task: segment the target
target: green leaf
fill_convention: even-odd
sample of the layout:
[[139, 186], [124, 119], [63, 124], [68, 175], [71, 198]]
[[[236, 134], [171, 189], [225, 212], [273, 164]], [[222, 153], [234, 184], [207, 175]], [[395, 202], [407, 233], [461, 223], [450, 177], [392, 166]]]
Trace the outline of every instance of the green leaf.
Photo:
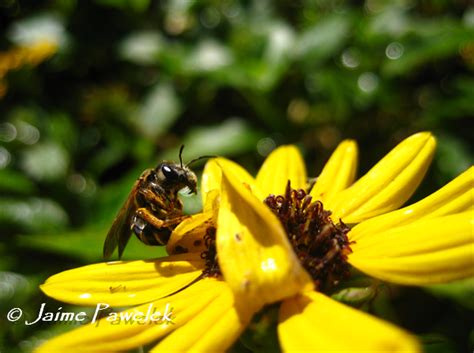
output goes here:
[[472, 78], [465, 76], [457, 76], [452, 82], [448, 80], [445, 84], [450, 93], [448, 97], [432, 94], [428, 97], [427, 108], [423, 115], [423, 123], [432, 128], [431, 126], [437, 126], [443, 122], [442, 120], [456, 120], [465, 116], [466, 118], [474, 115], [474, 104], [472, 103], [474, 100], [474, 81]]
[[78, 135], [78, 131], [75, 127], [73, 121], [69, 115], [64, 113], [56, 113], [54, 114], [50, 114], [47, 116], [48, 122], [46, 126], [46, 132], [48, 137], [60, 146], [64, 146], [69, 151], [73, 151], [76, 146], [77, 142]]
[[45, 181], [53, 181], [65, 177], [70, 163], [70, 158], [65, 148], [58, 144], [51, 142], [42, 142], [44, 143], [39, 143], [24, 151], [22, 155], [21, 166], [27, 174], [38, 180]]
[[65, 211], [55, 202], [51, 200], [42, 198], [30, 198], [25, 200], [21, 200], [10, 198], [0, 198], [0, 224], [16, 225], [25, 231], [38, 232], [42, 232], [53, 229], [60, 229], [67, 225], [68, 221], [68, 217]]
[[162, 134], [168, 130], [178, 117], [182, 109], [180, 100], [179, 100], [173, 87], [168, 83], [161, 83], [156, 85], [148, 95], [138, 113], [138, 117], [131, 121], [135, 124], [142, 135], [151, 140], [155, 140]]
[[[250, 150], [254, 150], [258, 141], [263, 135], [256, 131], [243, 120], [238, 118], [230, 118], [218, 125], [203, 127], [197, 127], [191, 128], [182, 141], [185, 146], [184, 155], [186, 160], [190, 160], [203, 155], [236, 155]], [[160, 159], [167, 160], [177, 160], [179, 146], [174, 149], [169, 149], [162, 155]]]
[[435, 62], [451, 57], [458, 56], [460, 48], [471, 40], [474, 33], [472, 30], [467, 30], [450, 22], [445, 23], [441, 22], [437, 26], [429, 35], [422, 35], [414, 37], [408, 37], [399, 42], [405, 47], [404, 52], [397, 60], [386, 60], [381, 69], [383, 74], [388, 77], [395, 76], [405, 75], [428, 63]]
[[13, 170], [7, 169], [0, 169], [0, 191], [3, 193], [17, 194], [26, 195], [32, 194], [36, 189], [34, 183], [27, 177], [23, 174]]
[[[278, 341], [277, 327], [278, 321], [278, 305], [274, 305], [265, 308], [260, 312], [256, 314], [247, 328], [240, 337], [240, 343], [246, 348], [255, 353], [280, 352], [280, 347]], [[238, 352], [238, 346], [236, 345], [235, 349], [230, 352]]]
[[162, 37], [158, 31], [142, 31], [140, 32], [136, 32], [131, 34], [121, 41], [119, 48], [119, 55], [123, 58], [140, 65], [147, 65], [155, 63], [164, 45]]
[[[102, 254], [103, 245], [108, 229], [101, 227], [91, 227], [75, 231], [66, 232], [62, 232], [55, 234], [49, 234], [30, 236], [19, 236], [19, 246], [27, 248], [31, 248], [47, 252], [70, 256], [85, 262], [98, 262], [103, 261]], [[132, 237], [129, 242], [124, 252], [123, 260], [147, 259], [160, 257], [166, 255], [165, 248], [160, 246], [147, 246], [134, 237]]]
[[149, 6], [150, 2], [150, 0], [94, 0], [98, 3], [105, 6], [114, 7], [120, 9], [124, 11], [131, 9], [137, 12], [142, 12], [146, 10]]
[[234, 59], [228, 48], [222, 44], [212, 39], [205, 39], [196, 44], [196, 45], [190, 53], [185, 57], [182, 67], [183, 73], [188, 75], [201, 73], [203, 74], [219, 70], [233, 63]]
[[356, 305], [361, 305], [369, 301], [375, 297], [377, 291], [375, 287], [353, 287], [351, 288], [345, 288], [334, 294], [331, 297], [336, 300], [342, 302], [355, 306]]
[[454, 353], [458, 352], [455, 345], [446, 337], [442, 335], [434, 333], [431, 333], [418, 336], [423, 346], [423, 351], [426, 353]]
[[351, 17], [347, 15], [342, 16], [333, 14], [324, 18], [313, 26], [304, 31], [296, 41], [293, 54], [295, 58], [304, 60], [308, 62], [321, 61], [328, 58], [336, 53], [343, 45], [349, 33]]
[[[4, 271], [0, 271], [0, 307], [2, 311], [10, 308], [16, 304], [22, 304], [28, 296], [30, 296], [34, 289], [33, 283], [28, 280], [28, 278], [18, 273]], [[6, 306], [7, 302], [9, 304]]]
[[471, 310], [474, 310], [474, 277], [455, 282], [430, 286], [425, 288], [429, 292], [440, 297], [445, 297], [454, 300], [460, 304]]
[[448, 180], [452, 179], [469, 168], [472, 164], [472, 158], [469, 150], [469, 146], [459, 139], [454, 136], [448, 135], [440, 135], [438, 141], [438, 149], [435, 162], [438, 166], [439, 170], [443, 172], [448, 178]]
[[46, 39], [62, 48], [66, 47], [69, 40], [62, 19], [52, 11], [50, 12], [44, 12], [41, 14], [28, 17], [14, 23], [8, 31], [8, 36], [11, 41], [18, 45], [29, 46], [40, 42]]

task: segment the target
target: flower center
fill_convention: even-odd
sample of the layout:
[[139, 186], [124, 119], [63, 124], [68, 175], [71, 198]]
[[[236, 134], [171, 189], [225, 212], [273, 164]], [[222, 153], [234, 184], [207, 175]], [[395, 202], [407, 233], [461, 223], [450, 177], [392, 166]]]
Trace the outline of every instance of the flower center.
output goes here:
[[216, 241], [216, 229], [213, 225], [206, 229], [206, 236], [205, 234], [204, 239], [206, 250], [201, 253], [201, 257], [205, 262], [205, 267], [203, 271], [203, 277], [217, 277], [221, 275], [219, 265], [217, 259], [217, 253], [215, 239]]
[[326, 290], [338, 284], [340, 280], [347, 277], [349, 273], [350, 266], [347, 262], [347, 256], [352, 252], [347, 234], [351, 229], [340, 220], [336, 225], [330, 218], [331, 212], [324, 209], [321, 201], [312, 202], [312, 197], [302, 189], [296, 190], [291, 188], [289, 180], [284, 195], [270, 195], [263, 201], [279, 219], [298, 258], [303, 266], [313, 279], [318, 290]]
[[[351, 229], [340, 220], [336, 225], [330, 218], [331, 212], [323, 208], [322, 202], [318, 201], [312, 202], [312, 197], [302, 189], [296, 190], [291, 188], [289, 180], [284, 195], [270, 195], [263, 201], [279, 219], [298, 258], [305, 269], [311, 275], [317, 289], [321, 291], [327, 290], [338, 284], [341, 279], [348, 277], [350, 266], [347, 261], [347, 256], [352, 252], [347, 234]], [[208, 277], [217, 277], [221, 275], [217, 259], [217, 254], [215, 242], [216, 236], [216, 228], [212, 226], [207, 229], [204, 239], [206, 250], [200, 254], [206, 265], [202, 275]]]

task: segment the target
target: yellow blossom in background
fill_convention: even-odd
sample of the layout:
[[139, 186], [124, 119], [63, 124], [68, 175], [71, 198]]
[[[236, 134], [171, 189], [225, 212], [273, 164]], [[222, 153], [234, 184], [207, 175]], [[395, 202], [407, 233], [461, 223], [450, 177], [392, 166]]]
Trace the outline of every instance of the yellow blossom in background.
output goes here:
[[19, 69], [26, 66], [36, 66], [56, 53], [58, 46], [55, 42], [47, 40], [40, 40], [40, 41], [25, 45], [15, 47], [5, 52], [0, 52], [0, 98], [6, 94], [8, 86], [4, 78], [8, 72]]
[[400, 209], [417, 188], [428, 168], [435, 149], [435, 140], [430, 133], [418, 133], [404, 140], [362, 177], [355, 181], [358, 151], [354, 141], [343, 141], [326, 164], [313, 187], [307, 185], [306, 169], [300, 154], [294, 146], [282, 146], [269, 155], [255, 178], [234, 162], [221, 158], [209, 161], [204, 171], [202, 183], [204, 210], [181, 223], [175, 230], [167, 247], [170, 256], [152, 261], [113, 262], [87, 266], [58, 274], [47, 280], [41, 289], [49, 296], [67, 302], [84, 305], [94, 305], [99, 302], [117, 306], [141, 305], [126, 312], [144, 311], [150, 303], [159, 308], [169, 302], [173, 308], [174, 320], [172, 325], [162, 323], [141, 325], [122, 322], [113, 324], [105, 318], [94, 325], [87, 325], [46, 342], [38, 351], [43, 352], [66, 351], [108, 352], [125, 350], [158, 342], [151, 351], [224, 351], [230, 347], [257, 312], [269, 304], [279, 303], [278, 336], [283, 352], [316, 351], [416, 352], [420, 349], [417, 340], [408, 333], [388, 323], [340, 303], [325, 294], [325, 288], [344, 280], [349, 265], [376, 278], [398, 284], [423, 285], [446, 282], [474, 275], [472, 191], [474, 167], [469, 169], [441, 189], [422, 200]]

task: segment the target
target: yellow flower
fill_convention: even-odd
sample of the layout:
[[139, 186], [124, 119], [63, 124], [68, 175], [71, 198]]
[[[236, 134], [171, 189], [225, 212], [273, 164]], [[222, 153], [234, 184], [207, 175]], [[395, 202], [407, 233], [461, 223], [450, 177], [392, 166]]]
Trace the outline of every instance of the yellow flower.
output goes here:
[[41, 40], [36, 42], [35, 42], [28, 46], [21, 46], [13, 48], [5, 52], [0, 52], [0, 98], [6, 94], [7, 90], [7, 84], [4, 79], [4, 78], [8, 72], [28, 65], [35, 66], [39, 64], [57, 52], [58, 45], [52, 41], [48, 40]]
[[[183, 352], [192, 350], [206, 352], [221, 351], [232, 344], [241, 334], [257, 310], [255, 306], [236, 303], [231, 289], [224, 281], [207, 275], [213, 273], [206, 267], [205, 234], [212, 230], [217, 212], [217, 193], [209, 192], [205, 197], [204, 212], [191, 217], [176, 228], [167, 247], [168, 253], [185, 252], [184, 246], [194, 247], [192, 252], [172, 255], [155, 260], [141, 261], [118, 261], [95, 264], [62, 272], [51, 277], [40, 287], [46, 294], [56, 299], [69, 303], [88, 306], [95, 306], [95, 311], [88, 318], [91, 323], [50, 340], [36, 349], [36, 352], [110, 352], [125, 351], [161, 340], [159, 344], [151, 350], [155, 352]], [[145, 319], [150, 309], [152, 314], [159, 310], [163, 315], [168, 305], [172, 321]], [[136, 306], [122, 312], [117, 320], [111, 312], [102, 311], [106, 304], [112, 307], [123, 307]], [[106, 316], [94, 321], [96, 311]]]
[[[359, 180], [354, 182], [357, 163], [357, 147], [353, 141], [343, 141], [328, 161], [310, 192], [304, 162], [294, 146], [281, 146], [267, 158], [255, 179], [237, 164], [222, 158], [207, 162], [202, 181], [204, 211], [186, 220], [175, 229], [167, 248], [170, 253], [187, 252], [154, 261], [140, 261], [99, 264], [64, 272], [50, 278], [42, 287], [46, 294], [67, 302], [94, 305], [98, 302], [121, 306], [152, 302], [154, 307], [163, 308], [167, 302], [173, 306], [174, 324], [135, 325], [123, 322], [113, 324], [102, 318], [97, 327], [88, 325], [47, 342], [39, 351], [48, 352], [72, 347], [77, 350], [106, 352], [124, 350], [154, 342], [164, 337], [152, 351], [224, 351], [233, 343], [254, 315], [267, 304], [280, 303], [278, 333], [283, 351], [408, 351], [419, 351], [418, 342], [409, 334], [393, 325], [337, 302], [324, 294], [325, 288], [344, 280], [349, 264], [373, 277], [399, 284], [426, 285], [473, 276], [472, 191], [473, 167], [430, 196], [412, 205], [396, 210], [407, 201], [419, 184], [433, 156], [436, 140], [428, 133], [419, 133], [403, 141]], [[149, 303], [128, 311], [145, 311]], [[202, 271], [210, 276], [201, 278]]]

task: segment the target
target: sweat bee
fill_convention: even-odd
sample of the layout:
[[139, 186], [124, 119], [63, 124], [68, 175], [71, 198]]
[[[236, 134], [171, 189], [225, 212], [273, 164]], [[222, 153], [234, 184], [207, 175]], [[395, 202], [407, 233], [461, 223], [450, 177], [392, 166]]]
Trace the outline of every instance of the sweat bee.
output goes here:
[[183, 213], [183, 206], [181, 201], [178, 197], [178, 191], [188, 187], [190, 195], [197, 192], [197, 178], [195, 174], [188, 166], [199, 159], [214, 157], [212, 156], [202, 156], [191, 161], [184, 166], [181, 158], [184, 145], [180, 147], [179, 156], [180, 163], [165, 161], [159, 164], [153, 169], [146, 169], [135, 182], [127, 199], [119, 211], [106, 237], [103, 249], [103, 255], [105, 259], [109, 258], [118, 246], [118, 257], [121, 258], [124, 250], [133, 232], [142, 242], [148, 245], [166, 245], [171, 234], [175, 227], [186, 217]]

